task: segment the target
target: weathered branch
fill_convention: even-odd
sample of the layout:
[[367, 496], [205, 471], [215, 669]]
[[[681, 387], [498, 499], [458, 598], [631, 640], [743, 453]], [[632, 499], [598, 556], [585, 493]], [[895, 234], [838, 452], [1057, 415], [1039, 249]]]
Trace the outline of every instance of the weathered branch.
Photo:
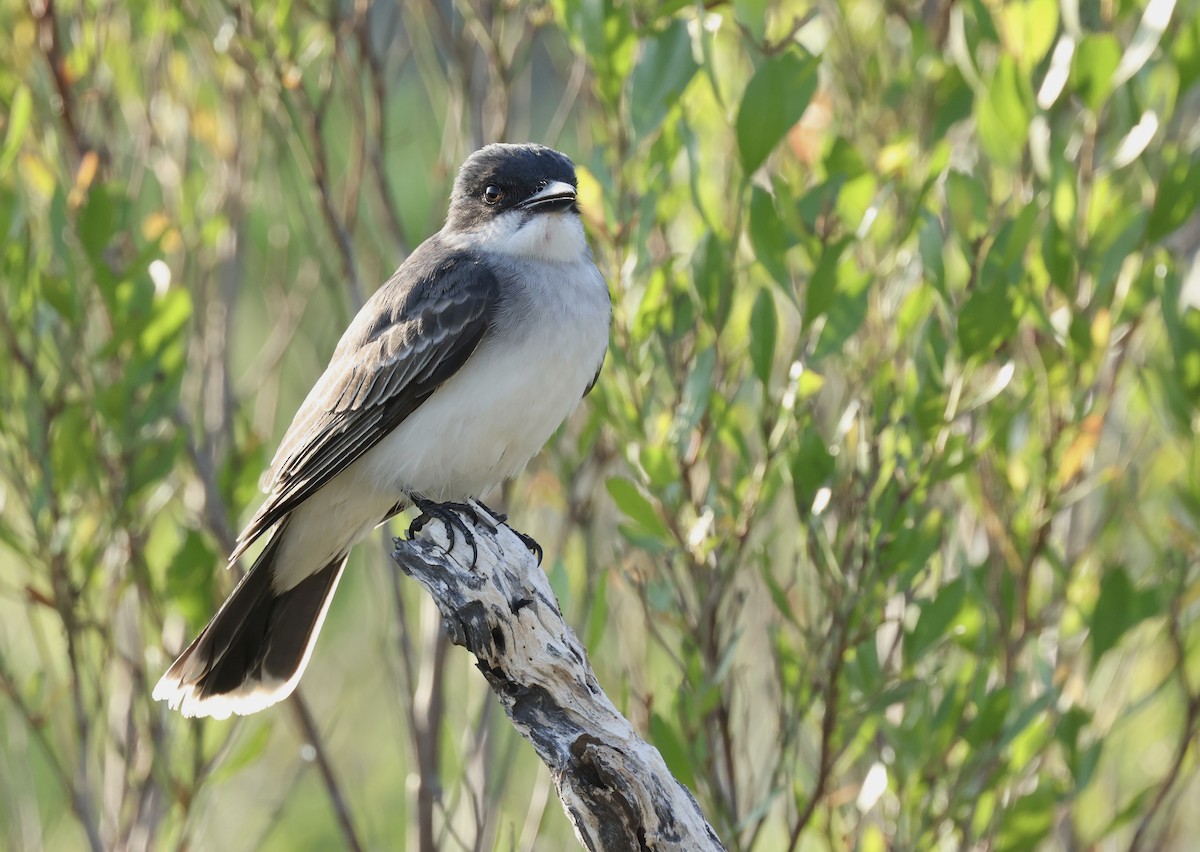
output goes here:
[[671, 775], [658, 750], [641, 739], [600, 688], [579, 638], [565, 623], [548, 579], [522, 541], [506, 526], [473, 525], [478, 557], [472, 569], [472, 549], [458, 533], [449, 551], [444, 525], [430, 522], [415, 540], [396, 540], [393, 557], [404, 572], [421, 583], [437, 602], [450, 640], [474, 653], [477, 663], [519, 733], [529, 741], [550, 770], [564, 808], [582, 845], [591, 850], [717, 850], [724, 848], [689, 790]]

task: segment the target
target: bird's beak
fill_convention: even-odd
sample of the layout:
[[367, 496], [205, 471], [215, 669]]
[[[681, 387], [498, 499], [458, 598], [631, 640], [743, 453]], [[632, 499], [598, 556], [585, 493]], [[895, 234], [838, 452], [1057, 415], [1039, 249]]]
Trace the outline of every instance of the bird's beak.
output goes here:
[[517, 209], [530, 210], [536, 212], [563, 212], [569, 210], [576, 210], [576, 189], [565, 182], [557, 181], [551, 181], [539, 191], [518, 205]]

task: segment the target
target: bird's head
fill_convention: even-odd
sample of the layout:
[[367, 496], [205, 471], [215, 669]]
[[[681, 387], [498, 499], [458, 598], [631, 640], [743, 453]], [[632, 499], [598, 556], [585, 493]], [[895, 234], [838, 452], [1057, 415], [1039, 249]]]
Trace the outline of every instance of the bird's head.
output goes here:
[[462, 166], [455, 182], [443, 236], [484, 250], [547, 261], [571, 262], [580, 259], [587, 251], [577, 204], [577, 179], [572, 161], [560, 152], [536, 144], [491, 144], [472, 154]]

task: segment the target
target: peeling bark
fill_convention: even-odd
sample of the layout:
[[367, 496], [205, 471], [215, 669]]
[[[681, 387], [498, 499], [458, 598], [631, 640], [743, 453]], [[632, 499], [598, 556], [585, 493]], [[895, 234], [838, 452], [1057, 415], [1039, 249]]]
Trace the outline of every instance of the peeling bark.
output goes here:
[[672, 776], [658, 750], [641, 739], [600, 688], [581, 642], [564, 621], [549, 581], [524, 543], [507, 527], [478, 522], [472, 526], [478, 557], [472, 568], [472, 547], [457, 533], [448, 551], [444, 525], [430, 522], [415, 540], [396, 540], [393, 557], [402, 570], [426, 588], [440, 608], [444, 628], [454, 643], [469, 649], [518, 732], [530, 742], [551, 772], [565, 810], [582, 845], [591, 850], [724, 850], [688, 788]]

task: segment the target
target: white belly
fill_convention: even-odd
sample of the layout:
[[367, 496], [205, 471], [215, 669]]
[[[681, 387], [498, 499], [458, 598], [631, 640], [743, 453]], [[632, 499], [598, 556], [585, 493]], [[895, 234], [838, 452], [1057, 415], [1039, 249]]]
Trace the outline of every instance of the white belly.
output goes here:
[[593, 329], [574, 323], [531, 322], [530, 333], [518, 339], [485, 341], [462, 369], [433, 394], [409, 418], [355, 464], [378, 491], [390, 496], [413, 491], [436, 501], [459, 500], [478, 495], [520, 472], [578, 405], [603, 356], [607, 340], [607, 317]]

